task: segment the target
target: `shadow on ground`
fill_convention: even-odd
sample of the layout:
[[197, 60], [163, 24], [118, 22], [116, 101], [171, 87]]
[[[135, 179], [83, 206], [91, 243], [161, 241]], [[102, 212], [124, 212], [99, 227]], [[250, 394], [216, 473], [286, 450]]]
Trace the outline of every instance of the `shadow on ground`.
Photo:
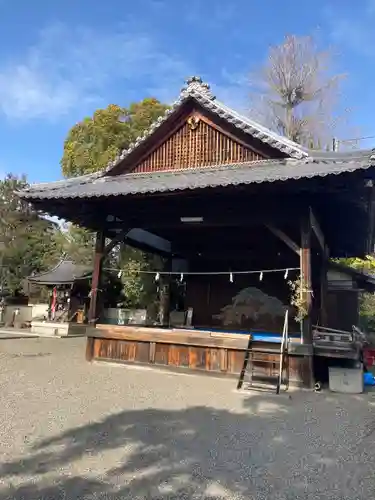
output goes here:
[[[173, 411], [151, 409], [120, 412], [101, 421], [70, 430], [60, 435], [35, 443], [28, 457], [1, 466], [0, 476], [4, 484], [8, 484], [6, 493], [0, 490], [0, 500], [63, 499], [91, 498], [175, 500], [179, 499], [274, 498], [306, 498], [312, 487], [321, 494], [330, 487], [323, 484], [322, 475], [329, 474], [329, 467], [336, 464], [336, 445], [323, 436], [308, 407], [294, 428], [289, 421], [294, 401], [262, 394], [248, 399], [242, 414], [205, 407], [196, 407]], [[277, 492], [285, 491], [290, 488], [289, 495], [278, 497]], [[316, 476], [316, 486], [307, 480], [309, 476]], [[98, 474], [95, 470], [99, 463], [103, 472]], [[18, 485], [12, 489], [11, 483]], [[309, 430], [306, 438], [306, 425]], [[335, 437], [340, 440], [340, 433]]]
[[[0, 493], [0, 500], [11, 498], [16, 500], [45, 499], [106, 498], [110, 499], [139, 498], [150, 498], [162, 500], [173, 500], [183, 498], [232, 498], [235, 493], [247, 497], [254, 493], [251, 476], [256, 477], [261, 471], [255, 471], [259, 466], [260, 448], [265, 446], [265, 440], [278, 446], [282, 444], [271, 431], [266, 435], [251, 432], [253, 418], [263, 418], [266, 425], [267, 419], [285, 416], [289, 408], [272, 398], [266, 403], [267, 395], [252, 398], [253, 415], [247, 410], [237, 414], [205, 407], [198, 407], [175, 411], [165, 411], [153, 409], [138, 411], [124, 411], [93, 424], [73, 429], [56, 437], [36, 443], [28, 457], [1, 466], [0, 473], [2, 480], [17, 483], [17, 476], [22, 478], [22, 484], [5, 495]], [[83, 458], [98, 457], [105, 461], [107, 453], [117, 450], [117, 465], [107, 469], [104, 465], [105, 475], [98, 480], [88, 469], [73, 477], [58, 472]], [[267, 481], [262, 481], [266, 493]], [[257, 488], [261, 487], [258, 476]]]

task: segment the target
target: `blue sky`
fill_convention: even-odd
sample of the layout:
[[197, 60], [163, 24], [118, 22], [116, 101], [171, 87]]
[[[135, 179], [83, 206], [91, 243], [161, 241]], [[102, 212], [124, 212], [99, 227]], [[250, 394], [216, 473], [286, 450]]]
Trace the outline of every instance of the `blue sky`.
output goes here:
[[[7, 172], [26, 173], [31, 182], [61, 178], [59, 163], [65, 136], [72, 125], [99, 107], [114, 103], [122, 105], [152, 95], [169, 102], [176, 98], [186, 76], [199, 75], [212, 86], [218, 98], [241, 110], [249, 108], [248, 76], [265, 59], [269, 45], [280, 43], [286, 34], [314, 35], [322, 47], [334, 46], [336, 71], [347, 75], [342, 92], [342, 109], [350, 108], [349, 123], [358, 136], [375, 135], [375, 94], [372, 83], [375, 65], [374, 27], [375, 23], [375, 0], [319, 0], [302, 2], [294, 0], [190, 0], [186, 2], [179, 0], [108, 0], [104, 1], [78, 0], [0, 0], [0, 176]], [[361, 143], [364, 148], [375, 144], [374, 140]]]

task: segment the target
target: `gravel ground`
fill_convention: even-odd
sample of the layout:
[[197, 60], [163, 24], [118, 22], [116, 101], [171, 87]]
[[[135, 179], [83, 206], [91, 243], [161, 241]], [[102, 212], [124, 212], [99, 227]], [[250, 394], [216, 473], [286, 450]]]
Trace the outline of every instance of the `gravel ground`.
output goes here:
[[236, 393], [234, 381], [181, 374], [177, 375], [148, 369], [84, 362], [84, 339], [71, 339], [26, 339], [0, 340], [0, 499], [151, 499], [167, 500], [188, 499], [352, 499], [370, 499], [375, 497], [375, 475], [372, 471], [375, 463], [375, 393], [353, 396], [299, 392], [279, 396], [260, 393]]

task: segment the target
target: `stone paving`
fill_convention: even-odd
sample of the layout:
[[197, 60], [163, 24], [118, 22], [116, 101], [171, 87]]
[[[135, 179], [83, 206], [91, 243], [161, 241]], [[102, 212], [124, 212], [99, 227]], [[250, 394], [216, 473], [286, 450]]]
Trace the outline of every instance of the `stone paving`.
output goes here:
[[279, 396], [260, 393], [236, 393], [234, 380], [169, 373], [148, 369], [96, 363], [91, 364], [84, 362], [84, 338], [69, 339], [30, 339], [0, 340], [0, 499], [148, 499], [170, 500], [185, 499], [341, 499], [370, 499], [375, 497], [375, 393], [353, 396], [299, 392]]

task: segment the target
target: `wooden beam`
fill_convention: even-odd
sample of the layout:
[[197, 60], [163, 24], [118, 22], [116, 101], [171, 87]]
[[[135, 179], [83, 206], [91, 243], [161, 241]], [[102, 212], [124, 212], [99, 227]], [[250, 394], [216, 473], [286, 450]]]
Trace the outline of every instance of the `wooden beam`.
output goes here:
[[162, 257], [167, 257], [171, 255], [171, 252], [154, 247], [146, 243], [141, 242], [131, 238], [126, 238], [124, 241], [125, 244], [135, 249], [141, 250], [141, 251], [155, 255], [158, 255]]
[[[136, 227], [181, 225], [180, 217], [202, 217], [209, 223], [227, 225], [245, 225], [250, 221], [270, 222], [276, 219], [287, 221], [305, 207], [298, 201], [292, 203], [289, 197], [289, 207], [287, 204], [288, 198], [284, 196], [276, 197], [266, 203], [262, 197], [256, 196], [249, 201], [249, 197], [223, 193], [221, 198], [215, 195], [197, 196], [181, 194], [175, 199], [168, 199], [162, 196], [157, 200], [150, 197], [143, 200], [130, 200], [123, 199], [112, 202], [108, 209], [113, 217], [122, 218], [124, 213], [128, 214], [125, 221], [128, 226]], [[105, 222], [105, 228], [122, 228], [125, 223], [114, 220]], [[87, 208], [86, 217], [92, 217], [93, 211]], [[257, 207], [256, 211], [252, 210], [253, 206]]]
[[288, 236], [282, 231], [278, 229], [272, 225], [266, 223], [266, 227], [277, 237], [282, 241], [294, 252], [298, 255], [300, 256], [301, 254], [301, 248]]
[[129, 227], [121, 229], [121, 230], [111, 241], [108, 245], [105, 246], [103, 256], [107, 256], [117, 245], [125, 241], [126, 240], [126, 236], [130, 229], [128, 228]]
[[317, 220], [315, 216], [311, 207], [310, 206], [309, 212], [310, 210], [310, 223], [313, 231], [319, 243], [322, 250], [325, 251], [326, 244], [325, 243], [325, 238], [318, 221]]
[[[169, 208], [161, 210], [160, 207], [149, 205], [144, 208], [134, 210], [135, 215], [126, 219], [127, 226], [132, 227], [144, 228], [183, 227], [224, 226], [231, 227], [248, 226], [254, 223], [264, 224], [276, 220], [285, 222], [291, 216], [295, 215], [295, 212], [282, 212], [276, 207], [260, 208], [256, 213], [248, 213], [250, 208], [249, 205], [235, 205], [236, 210], [224, 207], [199, 207], [198, 205], [194, 207], [183, 207], [172, 203]], [[194, 217], [204, 219], [199, 223], [187, 223], [181, 221], [181, 217]], [[107, 222], [105, 226], [108, 229], [119, 229], [123, 227], [124, 223], [112, 222]]]
[[98, 294], [100, 286], [101, 275], [101, 271], [104, 254], [105, 244], [105, 237], [103, 232], [98, 232], [96, 238], [95, 250], [94, 261], [94, 267], [92, 277], [91, 293], [89, 311], [88, 315], [89, 323], [95, 324], [97, 320], [97, 310]]

